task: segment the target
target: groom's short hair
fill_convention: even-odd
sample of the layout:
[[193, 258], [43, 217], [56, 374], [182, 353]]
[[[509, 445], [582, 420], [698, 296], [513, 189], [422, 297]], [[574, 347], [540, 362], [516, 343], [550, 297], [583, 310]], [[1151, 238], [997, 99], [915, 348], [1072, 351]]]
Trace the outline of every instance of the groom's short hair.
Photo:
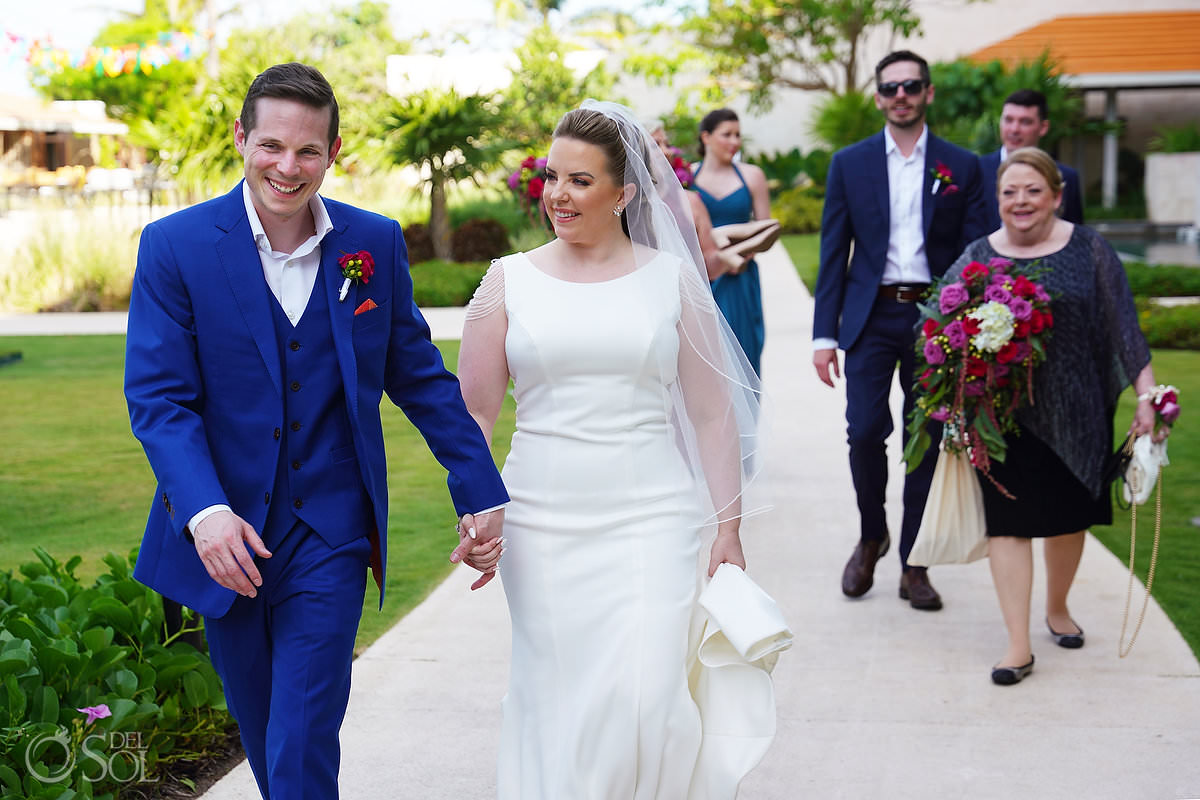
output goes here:
[[318, 110], [328, 108], [330, 112], [328, 140], [331, 147], [338, 135], [339, 121], [338, 105], [331, 85], [316, 68], [295, 61], [270, 67], [258, 75], [251, 84], [244, 100], [240, 115], [240, 122], [243, 130], [248, 136], [256, 121], [256, 100], [262, 97], [267, 97], [292, 100]]

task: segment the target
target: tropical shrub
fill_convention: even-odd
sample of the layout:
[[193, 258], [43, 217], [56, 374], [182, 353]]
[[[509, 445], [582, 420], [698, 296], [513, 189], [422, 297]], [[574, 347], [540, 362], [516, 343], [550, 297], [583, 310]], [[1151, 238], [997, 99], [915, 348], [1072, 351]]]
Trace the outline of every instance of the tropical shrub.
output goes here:
[[132, 557], [105, 556], [108, 572], [86, 587], [74, 576], [80, 557], [61, 563], [40, 548], [34, 548], [38, 560], [21, 566], [18, 574], [0, 573], [0, 796], [55, 800], [66, 797], [115, 799], [160, 780], [173, 762], [202, 759], [224, 741], [233, 724], [225, 704], [221, 683], [208, 658], [182, 639], [198, 629], [198, 620], [185, 611], [189, 627], [168, 636], [160, 596], [131, 578]]
[[421, 223], [414, 223], [403, 228], [404, 239], [407, 246], [410, 265], [420, 263], [434, 258], [434, 252], [432, 240], [428, 225]]
[[1132, 293], [1139, 297], [1163, 297], [1200, 296], [1200, 268], [1171, 265], [1152, 266], [1139, 262], [1126, 262], [1124, 266]]
[[463, 223], [454, 230], [451, 239], [451, 248], [456, 262], [483, 261], [489, 262], [511, 252], [508, 233], [504, 225], [497, 221], [489, 218], [477, 218]]
[[414, 300], [418, 306], [426, 308], [435, 307], [454, 307], [467, 305], [488, 266], [488, 262], [456, 263], [434, 259], [412, 264], [411, 271], [414, 287]]
[[1140, 326], [1151, 348], [1170, 349], [1200, 350], [1200, 304], [1192, 304], [1173, 306], [1166, 306], [1155, 303], [1147, 299], [1138, 299], [1138, 305]]
[[788, 234], [816, 233], [820, 230], [823, 206], [823, 199], [818, 191], [812, 188], [798, 187], [781, 192], [772, 203], [772, 214], [780, 223], [783, 233]]
[[1149, 143], [1148, 148], [1153, 151], [1167, 153], [1195, 152], [1200, 150], [1200, 123], [1193, 122], [1185, 125], [1163, 127], [1155, 129], [1156, 135]]

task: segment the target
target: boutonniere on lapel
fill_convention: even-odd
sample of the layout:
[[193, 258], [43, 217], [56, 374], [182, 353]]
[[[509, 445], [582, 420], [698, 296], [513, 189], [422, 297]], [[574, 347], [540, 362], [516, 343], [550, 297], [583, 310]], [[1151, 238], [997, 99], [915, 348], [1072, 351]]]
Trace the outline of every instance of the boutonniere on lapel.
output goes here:
[[940, 188], [944, 187], [942, 194], [953, 194], [959, 190], [957, 186], [953, 182], [953, 174], [949, 167], [938, 161], [935, 167], [930, 168], [930, 172], [933, 177], [933, 181], [931, 187], [931, 194], [936, 195]]
[[339, 302], [344, 301], [352, 284], [360, 282], [367, 284], [374, 271], [374, 263], [373, 258], [367, 250], [361, 250], [354, 253], [346, 253], [341, 256], [338, 261], [344, 280], [340, 289], [338, 298]]

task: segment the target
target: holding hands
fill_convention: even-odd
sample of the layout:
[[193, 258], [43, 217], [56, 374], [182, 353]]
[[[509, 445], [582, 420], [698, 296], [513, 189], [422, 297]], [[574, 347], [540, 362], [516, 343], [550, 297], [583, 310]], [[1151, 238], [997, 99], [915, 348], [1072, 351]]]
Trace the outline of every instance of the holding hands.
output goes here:
[[504, 508], [478, 514], [465, 514], [456, 526], [460, 539], [459, 543], [450, 556], [451, 563], [464, 562], [483, 574], [470, 586], [473, 591], [483, 587], [495, 577], [500, 559], [504, 551], [504, 541], [501, 537], [504, 514]]

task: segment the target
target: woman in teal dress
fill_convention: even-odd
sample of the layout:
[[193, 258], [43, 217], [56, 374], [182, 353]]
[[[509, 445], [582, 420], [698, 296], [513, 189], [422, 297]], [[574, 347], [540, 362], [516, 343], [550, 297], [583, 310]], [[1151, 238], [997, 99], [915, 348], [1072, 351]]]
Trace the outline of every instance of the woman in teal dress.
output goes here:
[[[707, 114], [700, 123], [700, 162], [695, 169], [693, 185], [707, 209], [714, 227], [770, 218], [769, 197], [765, 176], [760, 168], [733, 160], [741, 147], [740, 123], [735, 112], [723, 107]], [[740, 265], [728, 267], [724, 273], [714, 277], [710, 268], [711, 287], [714, 297], [756, 373], [761, 374], [761, 357], [765, 336], [761, 290], [757, 263], [753, 259]]]

